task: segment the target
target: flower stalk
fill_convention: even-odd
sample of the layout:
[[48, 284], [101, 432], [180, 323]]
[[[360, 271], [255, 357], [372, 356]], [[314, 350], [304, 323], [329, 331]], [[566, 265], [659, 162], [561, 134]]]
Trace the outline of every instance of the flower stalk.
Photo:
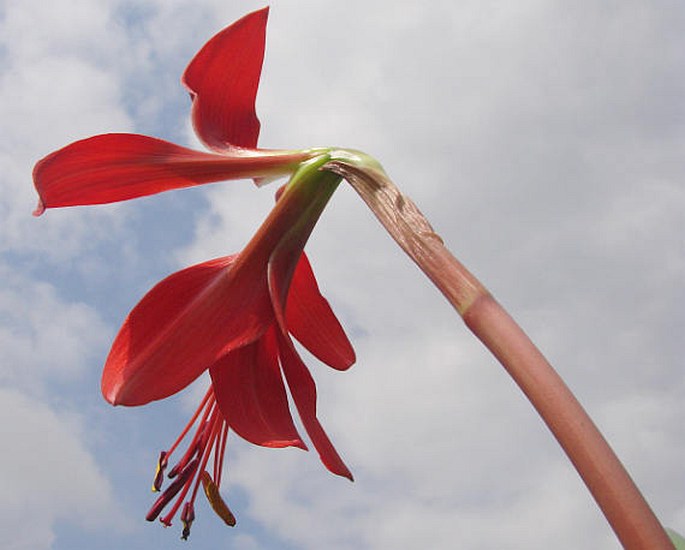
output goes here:
[[626, 470], [585, 410], [558, 374], [521, 328], [488, 291], [450, 252], [414, 203], [400, 192], [377, 162], [365, 156], [343, 152], [323, 167], [347, 180], [367, 204], [391, 236], [437, 287], [462, 317], [466, 325], [494, 355], [530, 401], [570, 459], [605, 516], [624, 548], [631, 550], [645, 550], [674, 549], [671, 540]]

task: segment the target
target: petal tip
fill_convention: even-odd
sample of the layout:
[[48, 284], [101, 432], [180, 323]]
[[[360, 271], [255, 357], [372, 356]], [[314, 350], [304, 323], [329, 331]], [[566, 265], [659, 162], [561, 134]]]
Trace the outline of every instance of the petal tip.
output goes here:
[[102, 393], [102, 397], [111, 405], [117, 406], [121, 404], [121, 400], [119, 394], [116, 390], [112, 385], [107, 383], [103, 380], [100, 386], [100, 390]]
[[352, 367], [356, 362], [356, 354], [353, 348], [350, 346], [349, 350], [347, 350], [347, 354], [343, 357], [343, 361], [339, 370], [345, 371]]
[[351, 482], [355, 482], [353, 475], [349, 469], [343, 464], [343, 467], [334, 469], [329, 468], [330, 471], [335, 474], [339, 476], [347, 479]]
[[103, 399], [113, 406], [116, 406], [120, 404], [120, 402], [117, 398], [117, 397], [116, 393], [109, 391], [108, 393], [104, 388], [102, 391]]
[[38, 203], [32, 214], [34, 217], [38, 217], [45, 213], [46, 208], [42, 200], [40, 198], [38, 202]]

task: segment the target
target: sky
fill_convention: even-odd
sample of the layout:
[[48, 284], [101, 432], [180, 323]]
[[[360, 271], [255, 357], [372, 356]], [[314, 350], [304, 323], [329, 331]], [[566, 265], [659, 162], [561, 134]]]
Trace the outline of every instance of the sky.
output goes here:
[[[230, 438], [222, 491], [239, 521], [227, 529], [200, 498], [190, 541], [180, 541], [180, 521], [168, 530], [143, 519], [154, 498], [149, 489], [158, 452], [171, 443], [199, 402], [206, 380], [165, 401], [139, 408], [111, 408], [100, 395], [98, 378], [110, 344], [126, 314], [155, 282], [186, 265], [239, 251], [271, 207], [275, 185], [257, 189], [248, 181], [220, 183], [115, 205], [52, 210], [38, 219], [30, 215], [37, 201], [30, 174], [36, 160], [74, 140], [105, 132], [138, 132], [199, 148], [189, 123], [189, 100], [178, 79], [193, 54], [217, 31], [263, 3], [225, 0], [0, 0], [0, 250], [0, 534], [8, 550], [204, 548], [259, 549], [614, 549], [620, 546], [577, 474], [522, 394], [425, 277], [396, 246], [350, 187], [340, 186], [306, 246], [320, 285], [349, 333], [357, 354], [357, 365], [341, 374], [307, 359], [319, 387], [319, 418], [355, 475], [354, 484], [327, 473], [314, 453], [258, 448]], [[679, 0], [581, 2], [412, 0], [275, 2], [270, 13], [265, 64], [257, 103], [263, 147], [292, 148], [333, 145], [362, 149], [377, 158], [400, 188], [415, 201], [456, 256], [479, 277], [536, 342], [595, 420], [664, 524], [685, 533], [685, 340], [685, 71], [685, 9]]]

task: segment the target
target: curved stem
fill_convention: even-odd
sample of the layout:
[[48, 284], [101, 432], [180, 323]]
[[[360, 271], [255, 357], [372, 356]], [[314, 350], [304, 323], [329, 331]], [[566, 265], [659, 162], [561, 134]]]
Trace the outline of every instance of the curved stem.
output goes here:
[[468, 327], [496, 357], [536, 409], [578, 471], [624, 548], [635, 550], [674, 549], [670, 539], [626, 470], [584, 409], [557, 373], [519, 326], [496, 301], [482, 284], [452, 255], [412, 201], [404, 197], [378, 166], [369, 166], [368, 159], [358, 163], [348, 157], [328, 163], [323, 167], [342, 176], [354, 187], [398, 244], [428, 276], [463, 318]]
[[491, 296], [487, 295], [476, 300], [463, 316], [466, 324], [497, 358], [531, 402], [561, 445], [579, 473], [624, 547], [634, 549], [673, 548], [669, 538], [620, 461], [581, 405], [557, 373], [518, 325]]

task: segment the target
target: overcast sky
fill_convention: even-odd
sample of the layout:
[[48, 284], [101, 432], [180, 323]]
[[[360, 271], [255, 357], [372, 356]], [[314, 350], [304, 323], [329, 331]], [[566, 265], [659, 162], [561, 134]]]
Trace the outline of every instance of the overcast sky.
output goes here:
[[[357, 352], [358, 364], [345, 374], [332, 371], [307, 358], [320, 390], [320, 418], [355, 476], [355, 484], [328, 474], [313, 453], [255, 448], [233, 437], [229, 444], [223, 493], [239, 519], [236, 529], [226, 528], [199, 497], [191, 541], [181, 543], [179, 524], [169, 529], [144, 522], [157, 453], [169, 445], [198, 403], [202, 382], [175, 398], [139, 409], [111, 408], [99, 395], [100, 370], [112, 339], [127, 312], [154, 282], [188, 264], [238, 251], [271, 207], [275, 185], [258, 190], [249, 182], [222, 183], [111, 206], [53, 210], [35, 220], [31, 168], [37, 159], [75, 139], [110, 131], [135, 131], [197, 147], [188, 123], [189, 100], [178, 79], [193, 54], [215, 32], [263, 3], [225, 0], [1, 0], [0, 5], [0, 329], [0, 532], [4, 547], [13, 550], [202, 548], [265, 549], [618, 549], [614, 536], [574, 470], [521, 393], [414, 265], [396, 247], [351, 189], [342, 185], [317, 226], [308, 248], [320, 285], [347, 328]], [[415, 200], [451, 249], [517, 318], [589, 410], [664, 523], [685, 533], [685, 343], [685, 8], [680, 0], [578, 2], [414, 0], [273, 2], [258, 109], [262, 121], [261, 146], [289, 148], [332, 145], [359, 148], [377, 157], [402, 190]]]

